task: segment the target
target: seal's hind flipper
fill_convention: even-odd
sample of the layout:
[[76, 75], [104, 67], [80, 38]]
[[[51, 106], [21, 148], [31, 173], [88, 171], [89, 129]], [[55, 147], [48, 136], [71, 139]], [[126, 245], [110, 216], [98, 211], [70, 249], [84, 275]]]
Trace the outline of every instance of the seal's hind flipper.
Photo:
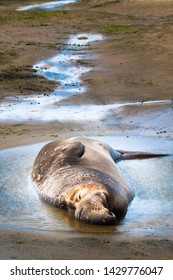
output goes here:
[[124, 160], [139, 159], [143, 159], [155, 157], [159, 157], [168, 156], [168, 154], [163, 154], [157, 153], [159, 154], [153, 153], [144, 152], [136, 151], [130, 151], [118, 150], [117, 152], [121, 153], [121, 159]]

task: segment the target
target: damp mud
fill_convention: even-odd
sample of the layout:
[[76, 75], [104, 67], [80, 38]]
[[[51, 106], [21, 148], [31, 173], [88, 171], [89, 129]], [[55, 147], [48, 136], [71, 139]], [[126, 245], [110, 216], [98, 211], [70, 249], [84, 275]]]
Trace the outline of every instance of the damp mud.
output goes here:
[[[106, 232], [114, 234], [118, 233], [125, 237], [130, 236], [134, 237], [140, 235], [144, 237], [148, 235], [155, 235], [162, 238], [168, 238], [172, 239], [172, 232], [173, 228], [172, 224], [173, 216], [172, 210], [173, 190], [173, 158], [172, 156], [143, 160], [122, 161], [118, 163], [119, 168], [130, 186], [134, 188], [135, 193], [135, 197], [129, 208], [127, 215], [123, 221], [117, 226], [101, 226], [87, 225], [77, 221], [66, 211], [52, 207], [41, 201], [31, 180], [31, 171], [34, 160], [37, 154], [45, 143], [42, 143], [20, 147], [0, 151], [1, 172], [0, 205], [1, 203], [0, 226], [3, 227], [17, 229], [21, 228], [31, 230], [35, 229], [39, 230], [61, 232], [70, 232], [75, 231], [88, 233], [95, 232]], [[171, 142], [149, 138], [135, 138], [128, 139], [124, 137], [108, 136], [100, 139], [116, 149], [137, 150], [165, 153], [169, 154], [173, 153]], [[101, 138], [93, 136], [96, 140]]]

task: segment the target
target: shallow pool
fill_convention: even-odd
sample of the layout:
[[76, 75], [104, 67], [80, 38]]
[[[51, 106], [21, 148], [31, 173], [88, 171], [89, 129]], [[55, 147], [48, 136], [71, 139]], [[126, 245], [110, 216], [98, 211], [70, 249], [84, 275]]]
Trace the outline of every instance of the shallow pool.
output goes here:
[[[0, 178], [0, 227], [10, 227], [28, 229], [33, 229], [55, 231], [73, 231], [121, 233], [123, 235], [155, 235], [169, 238], [173, 237], [173, 179], [173, 156], [141, 160], [121, 161], [118, 165], [129, 184], [134, 188], [136, 195], [123, 222], [117, 226], [97, 226], [84, 224], [77, 221], [66, 211], [58, 209], [48, 205], [40, 200], [30, 178], [33, 161], [38, 152], [45, 143], [31, 145], [18, 147], [0, 151], [0, 167], [1, 171]], [[172, 153], [172, 145], [171, 141], [152, 138], [148, 138], [104, 136], [105, 137], [92, 137], [108, 143], [118, 149], [135, 150]]]

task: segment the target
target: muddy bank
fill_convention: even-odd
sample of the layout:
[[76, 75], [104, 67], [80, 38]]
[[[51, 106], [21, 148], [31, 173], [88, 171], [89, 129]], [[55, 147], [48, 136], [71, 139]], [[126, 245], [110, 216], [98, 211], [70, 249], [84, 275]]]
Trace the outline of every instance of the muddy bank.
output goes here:
[[[49, 233], [49, 235], [45, 232], [25, 232], [13, 230], [1, 229], [0, 236], [1, 237], [0, 242], [1, 250], [0, 259], [14, 260], [29, 259], [35, 260], [40, 259], [58, 259], [64, 260], [68, 259], [72, 260], [83, 259], [89, 260], [94, 259], [98, 260], [105, 259], [109, 260], [113, 259], [128, 260], [139, 260], [150, 259], [154, 260], [163, 259], [165, 260], [172, 259], [173, 255], [172, 253], [173, 247], [172, 241], [154, 238], [149, 236], [144, 239], [139, 237], [135, 239], [122, 240], [120, 236], [113, 236], [106, 234], [91, 234], [87, 235], [83, 234], [80, 238], [77, 232], [70, 235], [63, 232], [63, 236], [56, 233]], [[58, 250], [54, 249], [58, 247]]]
[[[159, 1], [150, 2], [140, 1], [115, 1], [111, 2], [105, 1], [79, 1], [78, 3], [70, 4], [70, 10], [66, 11], [20, 11], [13, 10], [16, 6], [3, 6], [1, 24], [3, 28], [1, 31], [1, 42], [0, 47], [1, 61], [0, 70], [5, 70], [10, 74], [11, 70], [15, 68], [23, 72], [22, 66], [32, 65], [36, 62], [53, 54], [62, 47], [64, 41], [68, 39], [69, 34], [74, 34], [80, 32], [93, 32], [102, 33], [108, 36], [108, 39], [96, 46], [91, 47], [91, 51], [98, 54], [95, 66], [96, 70], [94, 74], [89, 74], [84, 78], [84, 82], [89, 86], [89, 90], [85, 97], [81, 97], [80, 102], [84, 103], [88, 100], [93, 103], [102, 101], [108, 103], [121, 100], [140, 100], [153, 98], [158, 99], [168, 99], [172, 97], [171, 93], [172, 83], [172, 31], [173, 33], [171, 13], [173, 13], [170, 1], [159, 2]], [[16, 85], [15, 82], [7, 87], [2, 83], [1, 96], [14, 94]], [[36, 82], [33, 76], [34, 81], [32, 88], [34, 92], [40, 92], [35, 86]], [[87, 61], [88, 66], [93, 65], [93, 61]], [[20, 1], [17, 6], [21, 6]]]
[[[108, 107], [101, 105], [94, 106], [92, 105], [84, 106], [77, 106], [76, 111], [74, 105], [67, 107], [60, 106], [60, 110], [64, 113], [65, 107], [71, 117], [73, 118], [69, 119], [68, 114], [63, 120], [54, 122], [44, 123], [36, 122], [38, 123], [24, 123], [20, 122], [16, 124], [12, 123], [1, 123], [0, 127], [1, 145], [1, 149], [28, 144], [56, 140], [76, 136], [89, 136], [93, 134], [102, 136], [111, 135], [118, 136], [120, 135], [129, 138], [133, 136], [139, 137], [148, 136], [156, 137], [156, 139], [167, 139], [171, 141], [173, 137], [172, 106], [172, 103], [166, 103], [151, 104], [150, 103], [125, 106], [118, 108], [113, 108], [109, 110], [105, 109]], [[86, 122], [88, 112], [90, 112], [90, 119]], [[74, 119], [76, 115], [83, 118], [79, 120]], [[64, 115], [60, 116], [63, 118]]]

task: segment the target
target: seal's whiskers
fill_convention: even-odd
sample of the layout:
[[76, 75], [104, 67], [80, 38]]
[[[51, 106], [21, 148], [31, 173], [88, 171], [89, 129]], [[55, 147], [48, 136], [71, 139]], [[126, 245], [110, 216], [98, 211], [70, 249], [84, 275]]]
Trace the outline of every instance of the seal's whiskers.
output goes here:
[[97, 195], [95, 194], [91, 194], [90, 196], [90, 200], [94, 210], [100, 210], [104, 208], [102, 203], [102, 199]]

